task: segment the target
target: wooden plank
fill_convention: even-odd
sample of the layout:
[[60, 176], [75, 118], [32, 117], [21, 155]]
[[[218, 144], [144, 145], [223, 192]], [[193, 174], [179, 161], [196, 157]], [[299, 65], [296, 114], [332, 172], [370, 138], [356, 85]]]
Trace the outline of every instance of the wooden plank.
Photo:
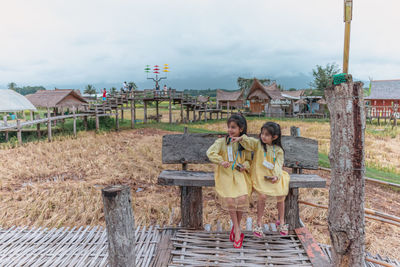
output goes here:
[[[158, 185], [183, 186], [204, 186], [211, 187], [215, 186], [214, 176], [213, 172], [190, 171], [176, 170], [163, 170], [160, 174], [158, 178]], [[326, 185], [326, 180], [317, 175], [311, 174], [291, 174], [290, 179], [289, 188], [324, 188]]]
[[294, 229], [305, 250], [313, 266], [319, 267], [320, 266], [331, 266], [331, 265], [327, 257], [323, 252], [311, 234], [306, 227], [305, 227]]
[[[210, 163], [206, 154], [207, 149], [212, 145], [217, 138], [227, 135], [225, 133], [221, 134], [186, 134], [163, 135], [162, 160], [164, 164], [172, 164], [185, 163], [199, 164]], [[318, 169], [318, 142], [315, 140], [302, 137], [282, 136], [282, 143], [285, 150], [285, 167], [294, 167], [308, 169]], [[255, 137], [255, 135], [249, 135]]]

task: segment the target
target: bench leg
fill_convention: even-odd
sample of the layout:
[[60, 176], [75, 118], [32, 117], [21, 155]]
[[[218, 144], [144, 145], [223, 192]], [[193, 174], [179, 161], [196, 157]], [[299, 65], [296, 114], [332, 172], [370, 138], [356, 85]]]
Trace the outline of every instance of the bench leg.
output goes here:
[[285, 200], [285, 221], [289, 226], [289, 230], [293, 230], [297, 228], [301, 227], [300, 222], [299, 212], [298, 197], [299, 193], [298, 188], [290, 188], [287, 196]]
[[203, 209], [202, 192], [202, 187], [188, 186], [181, 186], [181, 212], [182, 226], [187, 228], [202, 229], [203, 227], [203, 214], [202, 207]]

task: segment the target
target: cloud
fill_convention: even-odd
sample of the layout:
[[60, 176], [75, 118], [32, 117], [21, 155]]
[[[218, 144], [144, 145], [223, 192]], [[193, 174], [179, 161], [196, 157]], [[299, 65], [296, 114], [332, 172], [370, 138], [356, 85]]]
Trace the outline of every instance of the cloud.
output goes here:
[[[170, 81], [179, 81], [180, 87], [192, 88], [192, 83], [212, 88], [219, 87], [218, 76], [227, 86], [232, 86], [227, 77], [246, 76], [299, 77], [299, 86], [303, 86], [305, 77], [309, 77], [314, 66], [334, 62], [341, 64], [343, 45], [343, 7], [341, 1], [299, 0], [272, 1], [206, 0], [131, 1], [125, 0], [77, 1], [26, 0], [22, 1], [3, 1], [0, 5], [0, 34], [3, 38], [0, 44], [0, 84], [5, 85], [11, 81], [23, 84], [65, 85], [95, 83], [118, 83], [124, 80], [132, 80], [148, 85], [143, 69], [146, 64], [171, 64]], [[400, 38], [395, 33], [400, 17], [395, 13], [400, 7], [400, 1], [385, 1], [384, 6], [380, 1], [365, 0], [355, 2], [352, 29], [350, 57], [350, 72], [355, 76], [366, 80], [371, 76], [378, 78], [397, 78], [400, 59], [397, 46]]]

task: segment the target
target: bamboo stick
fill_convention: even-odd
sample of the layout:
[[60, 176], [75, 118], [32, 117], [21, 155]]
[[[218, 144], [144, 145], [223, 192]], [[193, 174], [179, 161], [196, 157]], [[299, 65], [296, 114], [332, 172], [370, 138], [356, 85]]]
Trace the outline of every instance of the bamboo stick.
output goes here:
[[[398, 223], [400, 218], [395, 216], [390, 215], [379, 212], [374, 211], [369, 209], [365, 209], [365, 213], [369, 214], [371, 215], [365, 215], [366, 218], [383, 222], [397, 226], [399, 226], [400, 228], [400, 223]], [[326, 209], [328, 209], [328, 206], [317, 204], [312, 203], [300, 200], [297, 202], [300, 204], [308, 205], [314, 207]], [[380, 217], [384, 219], [377, 218]], [[370, 216], [373, 215], [375, 216]]]

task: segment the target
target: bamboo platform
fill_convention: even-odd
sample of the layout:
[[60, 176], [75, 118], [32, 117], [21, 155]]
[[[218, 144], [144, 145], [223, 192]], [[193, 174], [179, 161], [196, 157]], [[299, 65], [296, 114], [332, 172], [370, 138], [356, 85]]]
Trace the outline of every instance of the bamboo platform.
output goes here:
[[[245, 240], [242, 249], [234, 249], [229, 239], [229, 232], [213, 231], [196, 231], [181, 229], [166, 228], [160, 229], [154, 226], [146, 227], [137, 226], [135, 231], [136, 247], [136, 266], [149, 267], [167, 266], [171, 267], [180, 266], [313, 266], [301, 241], [293, 231], [288, 236], [282, 237], [271, 224], [266, 226], [266, 236], [262, 239], [254, 238], [250, 231], [245, 231]], [[0, 266], [8, 266], [107, 266], [108, 251], [106, 230], [102, 227], [98, 227], [62, 228], [57, 229], [17, 227], [6, 229], [0, 228]], [[367, 252], [367, 258], [385, 263], [389, 265], [400, 267], [400, 263], [396, 260], [384, 258], [379, 255], [373, 256]], [[322, 251], [330, 259], [331, 255], [330, 247], [326, 245], [320, 245]], [[371, 267], [383, 266], [366, 260], [365, 267]]]

